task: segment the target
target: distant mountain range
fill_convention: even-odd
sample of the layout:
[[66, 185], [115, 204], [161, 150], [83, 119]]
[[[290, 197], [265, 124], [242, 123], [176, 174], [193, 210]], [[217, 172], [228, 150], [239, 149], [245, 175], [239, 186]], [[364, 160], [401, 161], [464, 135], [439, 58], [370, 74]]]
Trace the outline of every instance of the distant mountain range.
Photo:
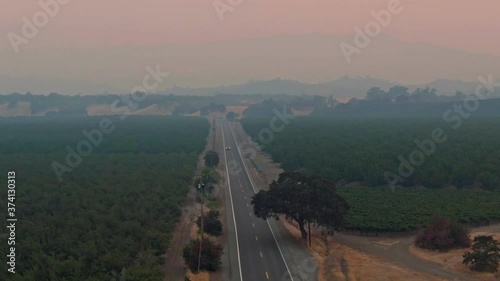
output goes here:
[[155, 88], [155, 92], [211, 94], [215, 92], [232, 93], [283, 93], [298, 94], [305, 93], [327, 95], [331, 94], [337, 97], [360, 97], [372, 86], [386, 88], [397, 83], [419, 87], [424, 83], [436, 88], [443, 94], [451, 94], [458, 90], [469, 92], [475, 87], [477, 76], [493, 75], [497, 81], [500, 77], [500, 57], [488, 54], [476, 53], [433, 45], [403, 41], [387, 35], [379, 35], [360, 53], [353, 56], [351, 63], [347, 62], [339, 46], [344, 42], [352, 42], [354, 35], [303, 34], [297, 35], [256, 38], [235, 41], [176, 44], [157, 46], [116, 46], [96, 49], [86, 48], [32, 49], [13, 55], [11, 50], [0, 50], [0, 94], [8, 94], [13, 92], [41, 94], [55, 92], [65, 95], [106, 93], [125, 93], [142, 84], [148, 66], [161, 66], [161, 70], [172, 74]]
[[[237, 85], [206, 88], [192, 88], [174, 87], [164, 92], [164, 94], [187, 95], [204, 95], [227, 94], [280, 94], [301, 95], [305, 94], [310, 95], [332, 96], [339, 99], [354, 98], [364, 98], [367, 91], [372, 87], [378, 87], [386, 91], [393, 86], [402, 84], [369, 77], [351, 77], [345, 76], [345, 77], [329, 82], [314, 84], [306, 83], [293, 80], [282, 79], [251, 81]], [[454, 95], [457, 91], [461, 91], [467, 94], [473, 93], [478, 83], [455, 80], [450, 80], [440, 79], [427, 84], [419, 85], [404, 85], [412, 91], [418, 88], [432, 87], [438, 90], [438, 95]]]

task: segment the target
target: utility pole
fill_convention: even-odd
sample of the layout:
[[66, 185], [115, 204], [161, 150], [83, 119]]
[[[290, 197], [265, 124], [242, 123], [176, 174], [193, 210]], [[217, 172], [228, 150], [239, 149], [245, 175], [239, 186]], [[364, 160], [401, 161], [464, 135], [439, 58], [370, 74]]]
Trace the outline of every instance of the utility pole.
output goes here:
[[204, 224], [203, 219], [203, 189], [205, 184], [202, 182], [200, 182], [198, 186], [198, 188], [200, 192], [200, 196], [201, 212], [201, 222], [200, 226], [201, 230], [201, 236], [199, 249], [198, 268], [198, 273], [200, 272], [201, 258], [202, 247], [203, 235], [204, 227], [203, 229]]
[[212, 150], [215, 150], [215, 139], [216, 135], [215, 130], [216, 132], [215, 120], [215, 116], [212, 122], [212, 125], [213, 137]]
[[309, 233], [308, 237], [309, 235], [309, 247], [311, 247], [311, 226], [309, 221], [308, 223], [308, 227]]

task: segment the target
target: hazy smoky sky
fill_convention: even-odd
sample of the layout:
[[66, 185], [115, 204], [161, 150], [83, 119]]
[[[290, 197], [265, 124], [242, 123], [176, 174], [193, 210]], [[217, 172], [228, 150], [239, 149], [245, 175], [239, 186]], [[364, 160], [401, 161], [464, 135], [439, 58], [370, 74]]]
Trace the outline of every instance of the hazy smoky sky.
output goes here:
[[[196, 44], [288, 35], [315, 34], [338, 35], [352, 34], [355, 26], [362, 26], [372, 19], [370, 11], [384, 9], [390, 0], [244, 0], [231, 12], [226, 13], [222, 22], [216, 14], [212, 0], [89, 0], [81, 1], [73, 0], [61, 7], [60, 11], [28, 44], [20, 46], [23, 51], [42, 53], [51, 49], [84, 49], [98, 52], [105, 48], [129, 46], [138, 48], [174, 44]], [[402, 0], [403, 13], [395, 16], [382, 33], [406, 42], [423, 43], [469, 52], [500, 56], [500, 22], [499, 18], [500, 2], [496, 0], [473, 1], [469, 0]], [[21, 33], [22, 17], [29, 18], [40, 9], [38, 1], [32, 0], [15, 1], [1, 0], [2, 6], [0, 13], [0, 59], [4, 58], [9, 64], [26, 63], [24, 69], [9, 71], [9, 65], [0, 62], [0, 75], [18, 77], [23, 75], [36, 76], [40, 64], [26, 62], [22, 54], [14, 54], [7, 38], [9, 32]], [[50, 78], [61, 77], [77, 79], [77, 74], [72, 77], [64, 77], [64, 67], [51, 73]], [[53, 64], [64, 64], [67, 58], [62, 58], [60, 62], [55, 58]], [[214, 84], [227, 78], [221, 78], [205, 84]], [[219, 51], [223, 54], [226, 50], [222, 47]], [[247, 79], [259, 78], [255, 75]], [[203, 85], [201, 81], [193, 85]], [[358, 74], [364, 74], [361, 68]], [[265, 64], [259, 67], [267, 68]]]

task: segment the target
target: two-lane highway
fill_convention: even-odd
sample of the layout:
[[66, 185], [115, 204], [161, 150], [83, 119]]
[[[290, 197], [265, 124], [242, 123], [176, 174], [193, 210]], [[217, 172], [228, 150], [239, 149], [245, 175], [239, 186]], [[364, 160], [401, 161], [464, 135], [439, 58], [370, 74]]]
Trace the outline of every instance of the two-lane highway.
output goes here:
[[235, 228], [238, 264], [239, 268], [239, 280], [251, 281], [270, 280], [280, 281], [285, 280], [293, 280], [290, 276], [289, 269], [275, 236], [268, 222], [254, 216], [251, 200], [256, 191], [248, 174], [247, 168], [243, 160], [235, 139], [228, 122], [224, 120], [221, 125], [223, 138], [223, 147], [231, 147], [231, 150], [224, 150], [224, 154], [229, 188], [230, 200]]

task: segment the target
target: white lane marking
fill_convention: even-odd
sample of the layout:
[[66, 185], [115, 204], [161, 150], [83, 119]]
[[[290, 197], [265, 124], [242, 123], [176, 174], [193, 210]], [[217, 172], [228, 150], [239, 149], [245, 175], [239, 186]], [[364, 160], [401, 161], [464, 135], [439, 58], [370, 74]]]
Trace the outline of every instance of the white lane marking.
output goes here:
[[[254, 191], [254, 193], [257, 193], [252, 180], [244, 159], [241, 154], [238, 143], [235, 138], [230, 127], [229, 126], [229, 131], [234, 141], [237, 148], [238, 154], [244, 167], [244, 169]], [[284, 256], [280, 246], [270, 225], [268, 220], [266, 220], [266, 221], [274, 239], [285, 265], [289, 275], [291, 281], [293, 281], [293, 278]]]
[[[227, 165], [227, 158], [226, 151], [224, 148], [225, 165], [227, 178], [228, 180], [228, 189], [229, 189], [231, 205], [234, 225], [235, 229], [236, 241], [237, 248], [238, 262], [240, 278], [241, 281], [243, 281], [242, 274], [240, 256], [239, 246], [238, 237], [237, 227], [235, 218], [235, 214], [231, 189], [230, 182], [230, 178]], [[224, 124], [221, 124], [223, 140], [223, 147], [226, 147], [225, 144], [224, 128]]]

